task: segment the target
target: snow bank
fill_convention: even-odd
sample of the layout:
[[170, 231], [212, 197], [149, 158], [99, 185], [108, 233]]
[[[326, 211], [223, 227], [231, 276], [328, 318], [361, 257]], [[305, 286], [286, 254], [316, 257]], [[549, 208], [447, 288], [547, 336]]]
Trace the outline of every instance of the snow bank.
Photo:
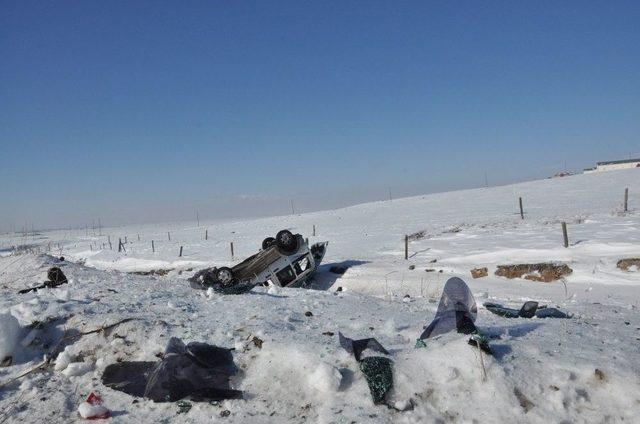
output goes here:
[[12, 356], [19, 342], [21, 331], [21, 327], [19, 321], [14, 316], [9, 313], [2, 313], [0, 316], [0, 361], [9, 356]]

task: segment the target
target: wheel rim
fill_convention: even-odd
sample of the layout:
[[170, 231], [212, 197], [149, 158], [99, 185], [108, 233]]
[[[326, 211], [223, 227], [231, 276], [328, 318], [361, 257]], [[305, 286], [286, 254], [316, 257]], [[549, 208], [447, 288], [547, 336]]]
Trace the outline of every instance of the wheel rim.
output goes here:
[[290, 234], [286, 233], [285, 233], [281, 235], [281, 242], [286, 245], [290, 245], [292, 241], [292, 238]]
[[218, 275], [218, 277], [221, 283], [226, 284], [227, 284], [231, 281], [232, 277], [230, 272], [227, 270], [222, 270]]

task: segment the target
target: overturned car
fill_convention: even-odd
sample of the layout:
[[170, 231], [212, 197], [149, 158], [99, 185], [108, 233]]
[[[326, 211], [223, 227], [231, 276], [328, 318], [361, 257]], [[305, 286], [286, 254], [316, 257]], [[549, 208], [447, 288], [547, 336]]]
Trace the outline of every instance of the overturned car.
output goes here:
[[328, 242], [315, 243], [310, 247], [301, 234], [294, 234], [288, 230], [280, 230], [275, 237], [268, 237], [263, 240], [261, 250], [233, 267], [217, 267], [200, 270], [189, 279], [191, 286], [198, 289], [206, 289], [211, 287], [216, 291], [228, 294], [235, 294], [245, 292], [258, 285], [274, 285], [284, 287], [299, 287], [305, 283], [318, 267], [324, 256]]

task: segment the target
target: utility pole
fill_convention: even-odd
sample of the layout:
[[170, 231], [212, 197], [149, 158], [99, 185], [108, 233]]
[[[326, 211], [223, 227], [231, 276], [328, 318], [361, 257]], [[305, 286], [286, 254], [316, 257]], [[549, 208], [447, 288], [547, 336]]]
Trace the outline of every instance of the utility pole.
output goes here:
[[295, 215], [295, 213], [293, 201], [294, 200], [290, 199], [292, 214], [293, 215]]
[[197, 225], [199, 228], [199, 215], [197, 211], [196, 212]]
[[391, 189], [392, 188], [388, 187], [389, 201], [392, 201], [392, 198]]
[[484, 174], [485, 182], [485, 187], [488, 187], [488, 180], [487, 173], [486, 170]]

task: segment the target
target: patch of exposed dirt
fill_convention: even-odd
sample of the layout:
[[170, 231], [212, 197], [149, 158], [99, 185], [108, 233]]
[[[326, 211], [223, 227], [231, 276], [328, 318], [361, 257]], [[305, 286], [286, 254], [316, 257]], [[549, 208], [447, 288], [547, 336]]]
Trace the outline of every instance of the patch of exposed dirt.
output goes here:
[[548, 282], [554, 281], [572, 273], [573, 271], [568, 265], [564, 264], [542, 263], [536, 264], [526, 264], [504, 265], [499, 265], [494, 275], [505, 277], [510, 279], [517, 278], [522, 278], [533, 281]]
[[486, 267], [482, 267], [484, 268], [477, 268], [473, 269], [470, 271], [473, 278], [475, 279], [484, 277], [488, 276], [488, 268]]
[[620, 269], [624, 271], [630, 271], [631, 266], [632, 267], [636, 267], [635, 271], [636, 270], [640, 270], [640, 258], [625, 258], [627, 259], [622, 259], [618, 261], [616, 266]]

